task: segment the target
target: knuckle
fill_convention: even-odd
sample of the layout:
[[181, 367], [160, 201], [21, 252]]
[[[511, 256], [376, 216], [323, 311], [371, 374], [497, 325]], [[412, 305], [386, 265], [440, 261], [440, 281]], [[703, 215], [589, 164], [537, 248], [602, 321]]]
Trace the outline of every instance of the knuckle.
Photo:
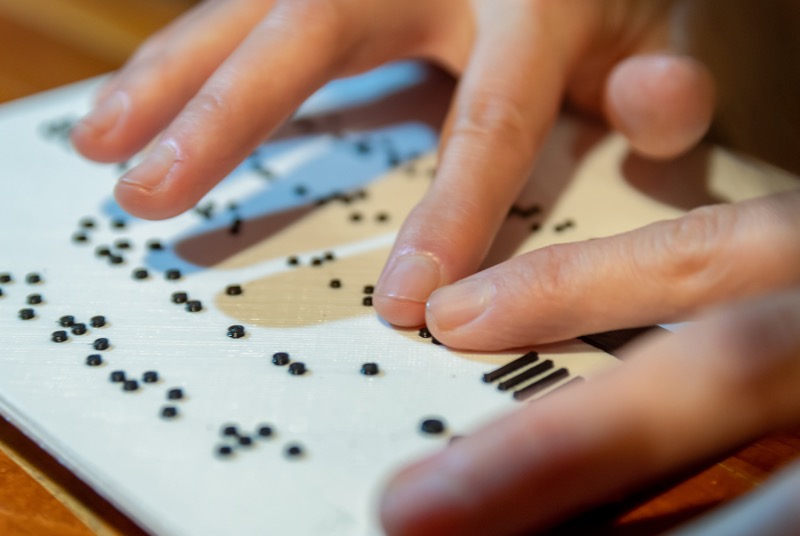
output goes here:
[[665, 284], [677, 289], [682, 289], [691, 296], [704, 289], [715, 288], [718, 281], [723, 278], [728, 267], [721, 257], [734, 232], [736, 224], [736, 213], [728, 207], [715, 206], [696, 209], [681, 218], [657, 224], [650, 247], [640, 250], [648, 259], [656, 259], [659, 266], [653, 267], [650, 260], [648, 268], [653, 268], [657, 270]]
[[570, 296], [574, 288], [576, 280], [574, 276], [576, 261], [573, 248], [567, 244], [558, 244], [542, 248], [532, 253], [535, 257], [535, 267], [534, 277], [526, 280], [532, 294], [532, 299], [536, 300], [549, 310], [553, 312], [552, 317], [557, 318], [564, 304], [572, 304]]
[[457, 113], [451, 133], [453, 138], [465, 138], [471, 140], [479, 139], [482, 144], [489, 142], [502, 145], [509, 145], [531, 155], [535, 149], [537, 141], [534, 137], [534, 129], [526, 117], [523, 106], [517, 103], [502, 91], [484, 89], [476, 92], [472, 97]]
[[233, 115], [230, 99], [224, 97], [216, 91], [204, 91], [196, 95], [192, 100], [191, 106], [195, 116], [204, 118], [207, 117], [212, 117], [219, 122], [224, 122]]

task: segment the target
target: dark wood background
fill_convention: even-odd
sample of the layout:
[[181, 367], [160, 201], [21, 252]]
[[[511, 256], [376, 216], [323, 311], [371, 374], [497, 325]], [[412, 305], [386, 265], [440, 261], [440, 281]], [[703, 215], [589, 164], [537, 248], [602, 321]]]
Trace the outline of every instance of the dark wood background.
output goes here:
[[[145, 37], [194, 4], [192, 0], [0, 0], [0, 103], [116, 69]], [[133, 523], [7, 422], [0, 418], [0, 535], [73, 536], [129, 534], [143, 534]], [[800, 456], [800, 429], [766, 438], [717, 463], [711, 463], [689, 478], [677, 477], [679, 484], [666, 483], [646, 493], [593, 514], [583, 522], [584, 530], [595, 534], [608, 531], [615, 534], [655, 534], [756, 488], [779, 468]]]

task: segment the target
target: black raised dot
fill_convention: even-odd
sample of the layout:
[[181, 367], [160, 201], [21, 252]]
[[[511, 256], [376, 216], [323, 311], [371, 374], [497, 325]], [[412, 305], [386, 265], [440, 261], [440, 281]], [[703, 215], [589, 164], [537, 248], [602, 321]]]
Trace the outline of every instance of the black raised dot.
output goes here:
[[187, 302], [188, 300], [188, 294], [185, 292], [174, 292], [171, 296], [171, 301], [176, 304], [183, 304]]
[[232, 455], [233, 454], [233, 450], [230, 446], [226, 445], [221, 445], [216, 448], [216, 452], [219, 456], [224, 457], [228, 457]]
[[164, 406], [161, 410], [161, 416], [165, 418], [173, 418], [177, 417], [178, 413], [178, 409], [174, 406]]
[[295, 362], [290, 364], [288, 369], [290, 374], [295, 375], [301, 375], [306, 374], [307, 370], [304, 363], [300, 362]]
[[533, 233], [540, 231], [541, 228], [541, 224], [539, 223], [533, 223], [530, 228], [530, 231]]
[[52, 341], [58, 343], [66, 342], [68, 339], [68, 335], [66, 331], [60, 330], [52, 333], [51, 338]]
[[295, 194], [299, 196], [304, 196], [308, 194], [308, 190], [305, 186], [301, 185], [297, 185], [294, 189]]
[[124, 229], [126, 226], [126, 222], [125, 220], [120, 218], [115, 218], [117, 219], [112, 220], [111, 225], [112, 229]]
[[146, 269], [142, 268], [138, 268], [133, 271], [132, 274], [133, 279], [138, 280], [143, 280], [148, 278], [149, 277], [149, 273]]
[[180, 388], [172, 388], [167, 391], [167, 398], [171, 400], [180, 400], [184, 398], [184, 393], [182, 389]]
[[146, 246], [149, 250], [154, 251], [160, 251], [164, 249], [162, 243], [157, 239], [152, 239], [147, 242]]
[[246, 333], [245, 328], [241, 325], [233, 325], [228, 328], [227, 336], [231, 338], [238, 339], [244, 337]]
[[323, 258], [327, 261], [334, 261], [335, 259], [335, 255], [332, 251], [328, 251], [324, 253]]
[[35, 312], [33, 309], [29, 308], [23, 308], [25, 309], [20, 309], [18, 313], [19, 318], [23, 320], [30, 320], [34, 318], [35, 316]]
[[362, 299], [362, 305], [365, 306], [372, 306], [373, 304], [373, 300], [371, 296], [367, 296]]
[[130, 379], [132, 380], [125, 380], [123, 384], [123, 390], [126, 391], [134, 391], [138, 390], [139, 386], [139, 385], [137, 380]]
[[176, 269], [169, 269], [165, 271], [165, 279], [168, 280], [174, 281], [175, 280], [179, 280], [182, 276], [182, 274], [180, 270]]
[[101, 355], [97, 354], [93, 354], [86, 357], [86, 365], [94, 367], [99, 366], [103, 364], [103, 360]]
[[363, 293], [369, 295], [373, 294], [375, 289], [373, 285], [365, 285], [363, 288]]
[[97, 328], [103, 327], [106, 325], [107, 321], [105, 317], [101, 315], [96, 315], [91, 318], [90, 321], [91, 326]]
[[154, 383], [159, 381], [159, 375], [157, 371], [147, 371], [143, 373], [142, 380], [146, 383]]
[[189, 300], [188, 302], [187, 300], [185, 307], [188, 312], [197, 312], [202, 311], [203, 307], [201, 301], [197, 300]]
[[89, 217], [85, 217], [80, 220], [79, 225], [84, 228], [89, 229], [95, 228], [96, 227], [96, 223], [94, 219]]
[[350, 216], [350, 220], [353, 222], [360, 222], [362, 219], [362, 214], [358, 212], [352, 212]]
[[32, 294], [28, 295], [26, 300], [28, 304], [33, 305], [37, 305], [42, 303], [43, 299], [41, 295], [39, 294]]
[[431, 338], [431, 342], [436, 345], [442, 345], [443, 343], [437, 339], [438, 338], [432, 336]]
[[252, 445], [253, 441], [251, 437], [250, 436], [242, 435], [243, 436], [239, 436], [238, 441], [239, 445], [244, 446], [248, 446]]
[[68, 328], [73, 326], [75, 324], [75, 320], [74, 316], [70, 315], [64, 315], [57, 321], [60, 326]]
[[381, 212], [376, 215], [376, 220], [379, 222], [387, 222], [389, 219], [389, 214], [385, 212]]
[[77, 232], [72, 235], [72, 241], [78, 243], [84, 243], [88, 241], [88, 237], [86, 233], [82, 232]]
[[5, 283], [10, 283], [13, 281], [13, 277], [8, 273], [3, 273], [1, 274], [0, 275], [0, 283], [7, 284]]
[[272, 436], [274, 432], [272, 426], [263, 424], [258, 427], [258, 428], [257, 432], [260, 437], [264, 437], [264, 438]]
[[229, 229], [229, 234], [233, 235], [237, 235], [241, 232], [242, 224], [242, 219], [237, 217], [233, 221], [231, 226]]
[[304, 452], [302, 446], [298, 444], [291, 444], [287, 446], [285, 451], [287, 456], [295, 458], [302, 456]]
[[220, 433], [224, 436], [238, 436], [239, 434], [238, 428], [237, 426], [232, 424], [227, 424], [229, 425], [224, 425]]
[[109, 377], [111, 382], [118, 383], [124, 382], [126, 379], [126, 375], [124, 371], [120, 370], [115, 370], [110, 373]]
[[422, 421], [420, 425], [420, 429], [423, 433], [430, 434], [434, 435], [441, 434], [445, 431], [446, 427], [442, 419], [436, 418], [429, 418]]
[[311, 259], [311, 265], [317, 267], [322, 265], [323, 263], [323, 259], [316, 257], [315, 257]]
[[294, 256], [291, 256], [287, 258], [287, 264], [291, 266], [295, 266], [299, 265], [300, 262], [298, 257]]
[[380, 371], [377, 363], [364, 363], [361, 368], [361, 374], [369, 376], [377, 375]]
[[424, 338], [431, 338], [432, 336], [428, 328], [426, 327], [421, 327], [418, 332], [419, 337]]
[[230, 296], [238, 296], [242, 294], [243, 290], [241, 286], [237, 284], [231, 284], [233, 285], [228, 285], [226, 288], [225, 293]]
[[106, 350], [110, 347], [110, 343], [108, 339], [106, 338], [97, 338], [93, 343], [93, 349], [101, 351]]
[[86, 324], [82, 323], [75, 323], [72, 327], [71, 332], [75, 335], [79, 335], [77, 336], [83, 335], [87, 333], [87, 329]]
[[115, 265], [123, 264], [125, 262], [123, 257], [120, 255], [110, 255], [108, 258], [109, 263]]
[[41, 275], [37, 273], [29, 273], [26, 277], [26, 282], [29, 284], [38, 284], [42, 282], [43, 281]]
[[119, 249], [122, 249], [127, 250], [132, 248], [131, 244], [129, 240], [125, 239], [119, 239], [114, 242], [114, 246]]
[[104, 245], [100, 245], [95, 248], [95, 254], [99, 257], [108, 257], [111, 255], [111, 251], [109, 247]]
[[341, 288], [342, 285], [340, 280], [338, 279], [332, 279], [329, 284], [330, 287], [336, 289]]
[[285, 352], [278, 352], [273, 355], [272, 360], [273, 364], [280, 366], [284, 366], [288, 364], [290, 360], [289, 354]]

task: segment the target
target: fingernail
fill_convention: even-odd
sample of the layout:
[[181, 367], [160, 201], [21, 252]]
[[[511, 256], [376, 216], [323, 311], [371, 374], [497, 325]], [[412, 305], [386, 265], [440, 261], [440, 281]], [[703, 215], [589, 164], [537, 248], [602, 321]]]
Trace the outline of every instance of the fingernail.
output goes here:
[[437, 328], [444, 330], [451, 330], [467, 324], [473, 321], [483, 314], [491, 305], [494, 292], [494, 286], [490, 280], [481, 277], [478, 277], [440, 288], [433, 293], [427, 305], [428, 314], [432, 316]]
[[120, 92], [115, 92], [97, 104], [91, 112], [80, 121], [80, 126], [89, 128], [96, 135], [102, 135], [110, 131], [118, 122], [127, 106], [128, 100], [126, 96]]
[[176, 160], [176, 151], [170, 144], [160, 143], [153, 148], [145, 157], [143, 161], [124, 175], [118, 182], [147, 190], [155, 190], [162, 184]]
[[440, 269], [438, 263], [433, 256], [422, 253], [412, 253], [398, 258], [389, 271], [379, 283], [374, 293], [379, 295], [396, 299], [425, 303], [432, 292], [438, 287], [440, 280]]

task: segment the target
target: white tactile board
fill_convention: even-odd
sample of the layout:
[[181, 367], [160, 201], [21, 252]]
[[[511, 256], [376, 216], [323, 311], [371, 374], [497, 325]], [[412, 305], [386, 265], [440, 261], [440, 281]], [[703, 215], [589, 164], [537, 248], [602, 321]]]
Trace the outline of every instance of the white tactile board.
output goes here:
[[[164, 222], [147, 222], [126, 216], [110, 197], [118, 166], [93, 164], [82, 159], [59, 138], [58, 122], [82, 116], [98, 81], [91, 81], [0, 107], [0, 273], [11, 273], [14, 282], [0, 284], [0, 411], [64, 464], [149, 531], [168, 535], [265, 534], [379, 534], [376, 512], [378, 493], [387, 476], [401, 464], [446, 445], [450, 435], [463, 434], [520, 403], [481, 380], [482, 374], [523, 354], [524, 349], [491, 356], [452, 352], [412, 333], [393, 330], [357, 302], [353, 313], [328, 322], [309, 309], [307, 317], [279, 328], [248, 322], [219, 307], [220, 293], [231, 283], [241, 284], [247, 295], [250, 282], [302, 269], [329, 248], [294, 250], [304, 267], [290, 267], [284, 254], [242, 266], [221, 268], [194, 264], [172, 246], [185, 239], [222, 229], [207, 247], [217, 247], [237, 214], [246, 228], [251, 219], [305, 205], [334, 192], [366, 189], [392, 165], [435, 150], [436, 132], [424, 122], [397, 120], [363, 131], [337, 123], [336, 109], [358, 107], [407, 90], [426, 76], [426, 71], [412, 64], [399, 64], [325, 88], [300, 110], [303, 117], [327, 117], [326, 121], [300, 123], [305, 133], [266, 145], [255, 158], [275, 176], [267, 181], [250, 160], [206, 198], [218, 207], [210, 220], [194, 211]], [[519, 249], [602, 236], [679, 214], [681, 209], [649, 197], [622, 176], [639, 171], [666, 180], [698, 168], [695, 161], [671, 167], [629, 163], [622, 139], [569, 120], [558, 125], [539, 163], [523, 207], [535, 202], [543, 207], [540, 215], [508, 218]], [[791, 184], [789, 177], [715, 149], [703, 151], [704, 192], [720, 200], [742, 199]], [[586, 378], [619, 361], [576, 341], [543, 349], [542, 356]], [[321, 268], [325, 274], [360, 254], [390, 246], [395, 232], [377, 232], [330, 246], [337, 259]], [[269, 423], [276, 433], [224, 458], [214, 453], [226, 440], [219, 431], [230, 422], [249, 434], [261, 423]], [[59, 344], [50, 340], [60, 316], [70, 314], [83, 323], [101, 313], [109, 324]], [[114, 266], [94, 255], [95, 248], [122, 238], [132, 242], [122, 265]], [[283, 296], [263, 295], [263, 306], [310, 295], [310, 302], [333, 289], [282, 288]], [[281, 350], [307, 365], [309, 373], [295, 377], [270, 361]], [[178, 289], [203, 302], [203, 312], [190, 313], [169, 299]], [[422, 434], [419, 423], [428, 416], [443, 418], [448, 431], [440, 436]], [[114, 369], [140, 380], [138, 391], [125, 392], [108, 377]], [[429, 181], [432, 156], [405, 170], [410, 180]], [[83, 245], [71, 239], [85, 216], [97, 222]], [[236, 341], [225, 336], [231, 324], [244, 324], [248, 336]], [[382, 373], [371, 378], [358, 373], [364, 362], [378, 362]], [[364, 271], [339, 275], [347, 286], [375, 283], [358, 279]], [[177, 386], [185, 389], [185, 400], [167, 401], [166, 391]], [[95, 352], [91, 343], [100, 336], [111, 340], [110, 350]], [[284, 450], [294, 442], [303, 446], [304, 455], [292, 460]], [[143, 371], [156, 370], [161, 378], [154, 385], [140, 381]], [[164, 405], [177, 406], [180, 415], [170, 420], [159, 415]], [[183, 271], [180, 281], [166, 281], [162, 273], [172, 267]], [[97, 352], [105, 359], [101, 367], [86, 366], [85, 358]], [[160, 238], [166, 250], [150, 252], [145, 245], [152, 238]], [[22, 321], [17, 313], [26, 306], [35, 309], [36, 318]], [[135, 282], [132, 269], [148, 268], [149, 279]], [[26, 296], [40, 292], [45, 302], [28, 306]], [[41, 284], [26, 283], [28, 273], [41, 274]], [[553, 228], [569, 219], [574, 226], [558, 233]], [[111, 228], [115, 217], [125, 219], [125, 229]], [[332, 210], [332, 201], [309, 212]], [[393, 211], [392, 220], [398, 224], [404, 215]], [[325, 228], [301, 232], [325, 235]], [[321, 132], [334, 123], [337, 133]], [[364, 205], [370, 211], [393, 208]], [[380, 263], [368, 269], [377, 276]], [[297, 186], [310, 190], [299, 196]]]

